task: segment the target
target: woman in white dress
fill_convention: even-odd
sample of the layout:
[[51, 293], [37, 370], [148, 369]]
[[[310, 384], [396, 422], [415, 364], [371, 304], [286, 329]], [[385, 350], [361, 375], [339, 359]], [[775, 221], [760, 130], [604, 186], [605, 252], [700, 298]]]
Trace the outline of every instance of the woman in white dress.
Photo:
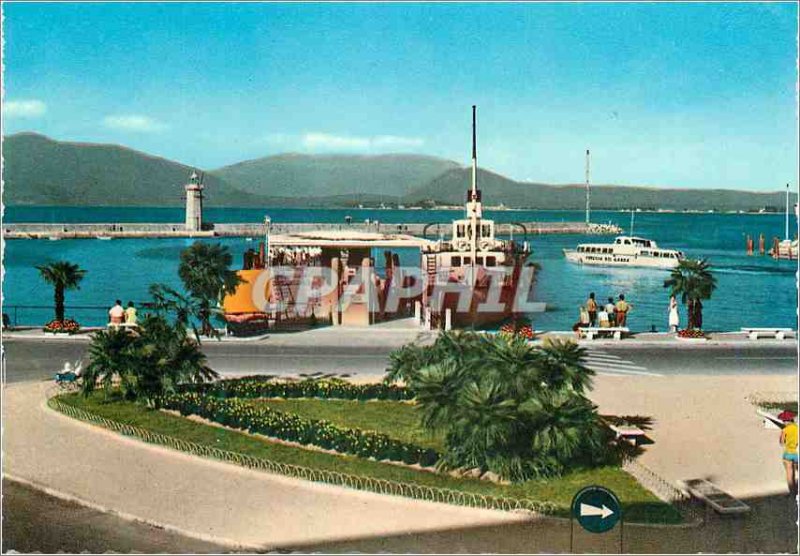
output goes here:
[[670, 298], [669, 305], [668, 314], [669, 312], [668, 320], [671, 333], [672, 332], [677, 332], [679, 324], [678, 304], [675, 296], [673, 294]]

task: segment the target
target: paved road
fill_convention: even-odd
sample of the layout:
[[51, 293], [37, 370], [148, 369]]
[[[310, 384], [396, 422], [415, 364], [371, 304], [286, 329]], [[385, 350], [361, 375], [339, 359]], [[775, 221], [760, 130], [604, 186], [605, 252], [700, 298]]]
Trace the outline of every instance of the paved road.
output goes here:
[[218, 553], [228, 548], [187, 537], [145, 524], [131, 521], [52, 496], [23, 484], [3, 478], [3, 527], [2, 552], [80, 553], [86, 551], [92, 553], [116, 552], [121, 553]]
[[[675, 344], [653, 345], [628, 344], [617, 346], [606, 344], [588, 347], [587, 364], [600, 374], [653, 376], [684, 374], [791, 374], [797, 372], [797, 345], [788, 341], [781, 344], [690, 345], [677, 350]], [[388, 364], [389, 354], [395, 345], [389, 344], [385, 346], [341, 344], [299, 345], [265, 342], [238, 344], [207, 341], [202, 345], [212, 367], [224, 375], [240, 375], [256, 373], [287, 375], [320, 371], [326, 373], [345, 373], [353, 375], [382, 375]], [[10, 339], [5, 340], [8, 382], [50, 378], [61, 363], [85, 357], [88, 346], [87, 342], [62, 340], [54, 341]]]

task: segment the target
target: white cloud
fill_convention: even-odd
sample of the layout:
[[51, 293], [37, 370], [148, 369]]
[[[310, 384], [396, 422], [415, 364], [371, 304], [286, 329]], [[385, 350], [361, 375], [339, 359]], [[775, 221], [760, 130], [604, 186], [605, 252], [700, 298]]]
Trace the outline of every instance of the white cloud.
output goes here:
[[24, 100], [6, 101], [3, 103], [2, 110], [4, 116], [9, 117], [32, 118], [40, 117], [45, 114], [47, 107], [45, 103], [39, 100], [30, 99], [32, 100]]
[[418, 147], [424, 145], [424, 140], [420, 138], [403, 137], [388, 135], [382, 135], [374, 138], [372, 142], [375, 146], [396, 148], [394, 147]]
[[336, 135], [318, 132], [311, 132], [303, 134], [302, 143], [304, 147], [313, 150], [382, 150], [396, 148], [418, 147], [424, 144], [424, 140], [420, 138], [414, 138], [385, 135], [366, 137]]
[[167, 129], [167, 125], [147, 116], [139, 115], [116, 115], [104, 117], [103, 124], [107, 127], [119, 130], [141, 132], [158, 132]]

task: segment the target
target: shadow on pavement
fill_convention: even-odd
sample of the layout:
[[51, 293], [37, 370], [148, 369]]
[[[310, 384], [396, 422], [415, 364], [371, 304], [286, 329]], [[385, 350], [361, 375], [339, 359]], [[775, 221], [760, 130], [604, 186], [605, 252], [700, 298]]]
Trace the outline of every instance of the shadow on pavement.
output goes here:
[[486, 553], [539, 553], [543, 552], [634, 553], [798, 553], [797, 505], [787, 493], [743, 500], [751, 507], [751, 512], [743, 516], [721, 516], [708, 511], [700, 525], [656, 526], [626, 524], [621, 531], [619, 526], [605, 534], [593, 534], [585, 531], [575, 522], [570, 545], [570, 520], [534, 518], [526, 522], [380, 537], [361, 538], [342, 541], [279, 548], [279, 552], [343, 552]]

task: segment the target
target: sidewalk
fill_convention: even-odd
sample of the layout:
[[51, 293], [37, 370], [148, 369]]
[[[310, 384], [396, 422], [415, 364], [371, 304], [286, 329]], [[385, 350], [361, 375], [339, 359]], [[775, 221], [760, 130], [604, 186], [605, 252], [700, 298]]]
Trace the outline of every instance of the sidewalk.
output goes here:
[[29, 382], [6, 385], [2, 412], [4, 431], [4, 473], [90, 503], [97, 509], [111, 510], [197, 538], [234, 547], [268, 549], [287, 545], [468, 527], [485, 526], [532, 519], [526, 515], [424, 502], [308, 482], [246, 469], [153, 446], [77, 421], [48, 409], [44, 404], [51, 383]]
[[[285, 346], [305, 346], [339, 344], [346, 344], [360, 346], [393, 347], [414, 341], [432, 341], [439, 332], [414, 326], [405, 320], [364, 327], [335, 327], [329, 326], [297, 331], [277, 331], [254, 337], [242, 338], [227, 336], [216, 338], [201, 338], [205, 342], [219, 342], [227, 344], [267, 343]], [[610, 338], [577, 341], [580, 346], [604, 346], [627, 347], [668, 345], [683, 348], [694, 348], [706, 346], [749, 346], [776, 345], [783, 346], [797, 344], [797, 338], [750, 340], [746, 334], [741, 332], [712, 332], [708, 334], [708, 341], [677, 339], [673, 333], [659, 333], [639, 332], [620, 340], [614, 340]], [[39, 340], [73, 342], [89, 342], [92, 333], [103, 328], [85, 328], [79, 334], [71, 335], [45, 333], [38, 328], [2, 332], [4, 339]], [[533, 343], [538, 343], [550, 338], [576, 341], [575, 333], [567, 331], [537, 331]]]

